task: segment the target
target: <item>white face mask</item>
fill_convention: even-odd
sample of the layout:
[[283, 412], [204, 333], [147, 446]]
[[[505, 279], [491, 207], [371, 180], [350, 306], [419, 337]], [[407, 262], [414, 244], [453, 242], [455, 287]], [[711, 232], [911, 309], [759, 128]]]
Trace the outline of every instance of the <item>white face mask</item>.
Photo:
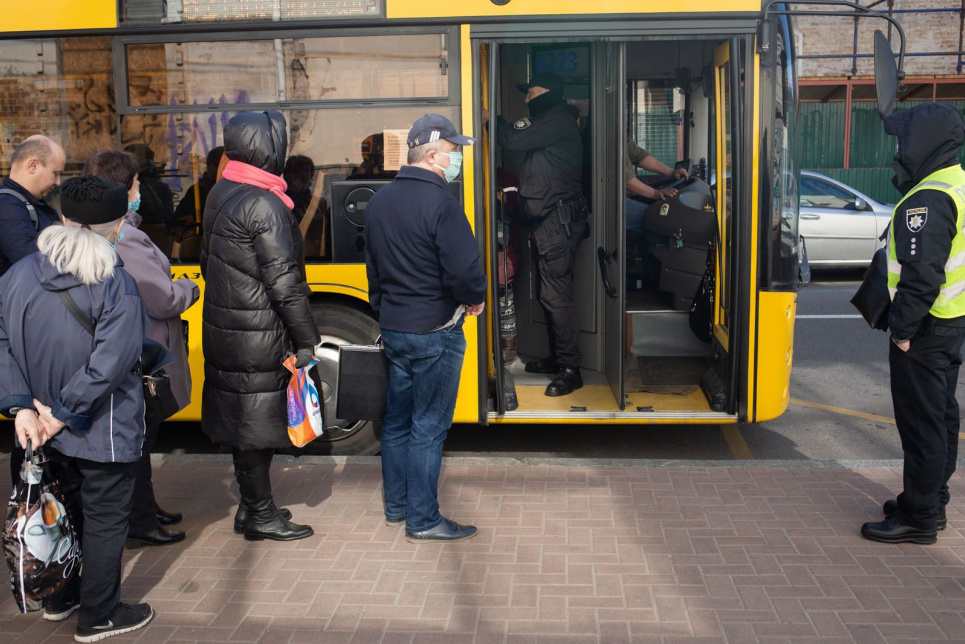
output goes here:
[[459, 176], [461, 169], [463, 158], [462, 152], [454, 151], [447, 153], [439, 151], [438, 153], [447, 157], [450, 162], [448, 166], [444, 168], [437, 164], [433, 164], [434, 167], [443, 171], [445, 180], [450, 183]]

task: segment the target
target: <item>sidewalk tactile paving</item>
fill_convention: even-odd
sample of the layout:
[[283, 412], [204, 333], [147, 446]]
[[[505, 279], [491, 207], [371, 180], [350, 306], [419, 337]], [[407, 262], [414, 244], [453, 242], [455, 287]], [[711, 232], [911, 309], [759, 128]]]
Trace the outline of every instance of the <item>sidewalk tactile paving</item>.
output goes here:
[[[246, 644], [425, 644], [457, 642], [513, 644], [650, 643], [965, 642], [965, 520], [959, 507], [965, 484], [954, 477], [948, 527], [933, 546], [874, 544], [859, 537], [860, 523], [880, 518], [880, 505], [902, 485], [900, 468], [747, 465], [690, 466], [487, 464], [481, 459], [445, 459], [440, 498], [445, 515], [480, 528], [475, 540], [449, 544], [409, 544], [402, 528], [387, 528], [382, 520], [380, 467], [372, 460], [308, 458], [276, 462], [272, 471], [276, 501], [316, 529], [314, 537], [293, 543], [247, 542], [231, 529], [238, 498], [229, 458], [167, 456], [155, 463], [155, 486], [162, 506], [184, 512], [187, 541], [173, 546], [126, 551], [122, 594], [126, 600], [151, 602], [159, 615], [147, 628], [118, 637], [116, 641], [155, 644], [238, 642]], [[10, 592], [0, 595], [0, 643], [57, 644], [71, 642], [76, 618], [57, 624], [18, 612]]]

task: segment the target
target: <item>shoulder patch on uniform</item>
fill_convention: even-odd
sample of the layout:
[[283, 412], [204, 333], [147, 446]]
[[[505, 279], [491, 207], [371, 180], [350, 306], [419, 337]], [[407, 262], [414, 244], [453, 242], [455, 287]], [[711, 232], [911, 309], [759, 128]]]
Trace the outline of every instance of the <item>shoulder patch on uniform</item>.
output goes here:
[[920, 231], [925, 226], [927, 218], [927, 207], [920, 207], [918, 208], [908, 209], [905, 214], [907, 227], [911, 232], [916, 233]]
[[518, 130], [526, 129], [526, 128], [530, 127], [531, 123], [528, 118], [522, 118], [514, 123], [514, 128]]

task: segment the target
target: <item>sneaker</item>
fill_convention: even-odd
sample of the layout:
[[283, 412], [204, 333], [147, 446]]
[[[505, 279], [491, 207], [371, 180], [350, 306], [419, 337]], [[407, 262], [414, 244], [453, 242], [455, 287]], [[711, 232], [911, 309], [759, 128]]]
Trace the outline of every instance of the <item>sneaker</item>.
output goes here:
[[79, 602], [75, 599], [71, 599], [60, 602], [52, 601], [49, 605], [45, 605], [43, 617], [44, 620], [57, 622], [67, 620], [79, 607]]
[[155, 615], [154, 611], [149, 604], [145, 603], [131, 605], [120, 602], [113, 612], [110, 619], [104, 624], [87, 627], [78, 625], [74, 638], [78, 642], [85, 643], [94, 642], [112, 636], [133, 631], [141, 628], [149, 623]]

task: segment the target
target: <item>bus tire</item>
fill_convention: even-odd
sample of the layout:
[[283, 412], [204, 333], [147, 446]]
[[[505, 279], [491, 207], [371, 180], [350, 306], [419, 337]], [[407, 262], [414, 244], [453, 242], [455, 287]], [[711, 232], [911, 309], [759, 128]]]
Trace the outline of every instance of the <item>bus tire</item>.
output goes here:
[[380, 450], [381, 423], [372, 421], [349, 421], [336, 418], [334, 393], [336, 389], [338, 362], [337, 346], [344, 344], [374, 344], [380, 333], [378, 322], [365, 312], [347, 305], [314, 300], [310, 305], [324, 346], [320, 360], [319, 375], [321, 379], [323, 408], [326, 429], [324, 434], [296, 452], [302, 454], [343, 455], [376, 455]]

